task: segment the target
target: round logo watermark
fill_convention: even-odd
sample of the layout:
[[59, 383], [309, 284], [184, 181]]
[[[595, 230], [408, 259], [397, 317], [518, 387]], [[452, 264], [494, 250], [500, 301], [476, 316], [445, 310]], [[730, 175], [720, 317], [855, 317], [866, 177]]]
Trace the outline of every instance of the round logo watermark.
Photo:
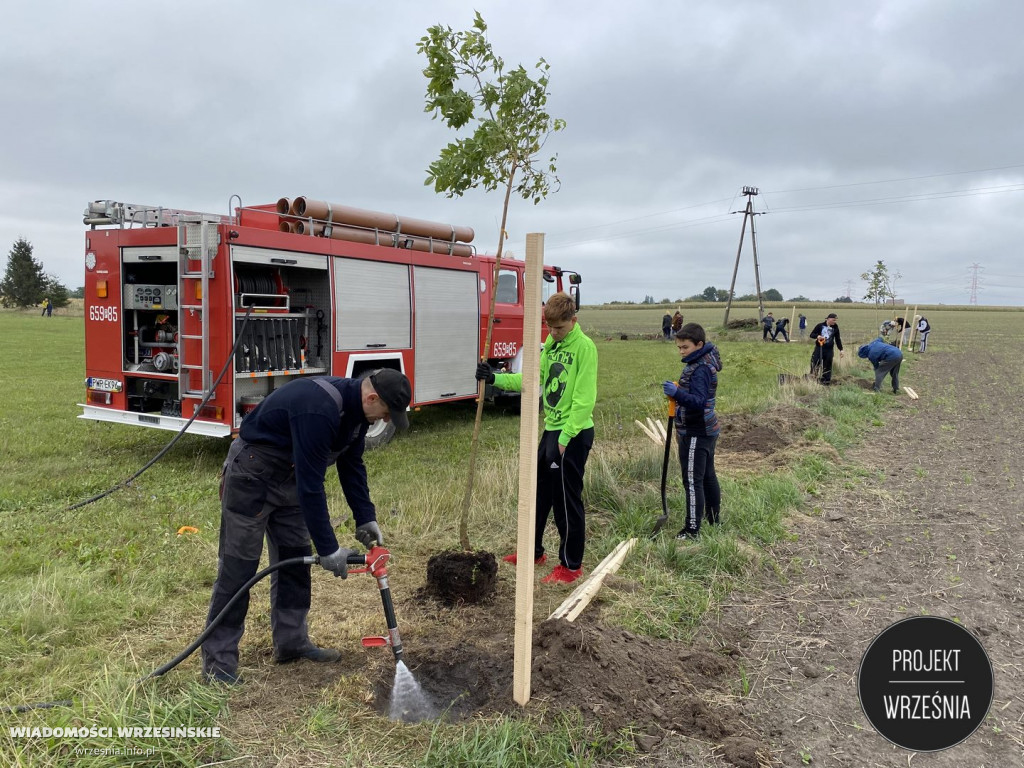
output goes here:
[[950, 620], [936, 617], [916, 617], [903, 620], [889, 627], [874, 639], [862, 658], [858, 675], [858, 693], [865, 716], [882, 736], [899, 747], [918, 752], [932, 752], [952, 747], [969, 737], [979, 726], [987, 715], [994, 694], [992, 666], [986, 652], [977, 639], [962, 626]]

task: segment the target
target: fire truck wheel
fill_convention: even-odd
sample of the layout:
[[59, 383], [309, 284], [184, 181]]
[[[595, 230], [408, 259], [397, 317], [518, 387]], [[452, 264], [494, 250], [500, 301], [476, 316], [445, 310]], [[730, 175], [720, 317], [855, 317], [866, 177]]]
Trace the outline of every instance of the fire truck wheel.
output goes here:
[[379, 420], [370, 425], [365, 438], [365, 445], [368, 450], [373, 450], [384, 446], [391, 441], [396, 431], [395, 425], [389, 421]]

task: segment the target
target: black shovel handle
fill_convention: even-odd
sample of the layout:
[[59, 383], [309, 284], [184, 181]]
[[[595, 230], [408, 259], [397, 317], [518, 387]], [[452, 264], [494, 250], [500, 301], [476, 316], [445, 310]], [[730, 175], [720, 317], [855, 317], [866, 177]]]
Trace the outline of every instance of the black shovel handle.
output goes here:
[[674, 408], [671, 407], [671, 400], [670, 402], [670, 413], [666, 427], [666, 436], [660, 488], [662, 509], [662, 515], [657, 518], [652, 537], [657, 535], [668, 520], [669, 516], [669, 512], [667, 502], [667, 478], [671, 447], [674, 417]]

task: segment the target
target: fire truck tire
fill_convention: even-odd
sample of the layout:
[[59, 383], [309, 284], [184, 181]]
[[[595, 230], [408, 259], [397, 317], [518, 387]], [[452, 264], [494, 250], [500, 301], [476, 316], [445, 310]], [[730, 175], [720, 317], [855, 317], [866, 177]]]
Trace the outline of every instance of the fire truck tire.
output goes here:
[[366, 435], [365, 442], [366, 449], [371, 450], [377, 449], [382, 447], [389, 443], [395, 435], [396, 429], [395, 425], [389, 421], [380, 420], [370, 425]]

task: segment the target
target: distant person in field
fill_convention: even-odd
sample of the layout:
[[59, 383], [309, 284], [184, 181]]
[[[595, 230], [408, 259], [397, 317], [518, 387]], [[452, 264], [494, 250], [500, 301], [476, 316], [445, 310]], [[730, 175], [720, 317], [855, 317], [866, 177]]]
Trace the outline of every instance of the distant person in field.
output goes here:
[[672, 321], [672, 330], [673, 334], [677, 333], [682, 327], [684, 323], [684, 317], [678, 309], [673, 316]]
[[49, 298], [44, 298], [41, 306], [42, 306], [41, 316], [47, 316], [50, 309], [51, 304]]
[[883, 339], [888, 340], [890, 334], [893, 330], [895, 326], [895, 322], [891, 320], [886, 320], [879, 326], [879, 331], [880, 335]]
[[[575, 301], [564, 293], [555, 293], [544, 306], [544, 317], [551, 332], [541, 350], [540, 371], [544, 417], [544, 429], [538, 451], [538, 472], [536, 496], [535, 564], [540, 565], [546, 561], [543, 537], [548, 518], [552, 511], [560, 542], [558, 552], [559, 564], [542, 581], [546, 583], [572, 583], [582, 576], [585, 539], [585, 510], [582, 498], [585, 465], [594, 441], [593, 411], [596, 403], [598, 358], [595, 345], [583, 332], [577, 321]], [[522, 391], [522, 373], [495, 373], [487, 362], [479, 362], [475, 373], [476, 379], [503, 390]], [[507, 562], [517, 564], [517, 552], [502, 558]]]
[[835, 347], [839, 349], [842, 357], [843, 346], [835, 313], [830, 313], [824, 321], [815, 326], [808, 335], [816, 342], [811, 359], [811, 375], [818, 377], [822, 384], [828, 386], [831, 382]]
[[666, 396], [673, 399], [677, 405], [675, 420], [686, 505], [686, 517], [684, 525], [677, 535], [678, 540], [691, 540], [699, 537], [702, 520], [706, 517], [710, 525], [720, 522], [721, 493], [714, 466], [715, 447], [721, 429], [715, 410], [718, 374], [722, 367], [721, 358], [715, 345], [707, 341], [703, 327], [695, 323], [688, 323], [675, 336], [675, 341], [684, 367], [677, 381], [663, 381], [663, 390]]
[[774, 318], [771, 312], [769, 312], [763, 317], [762, 322], [763, 330], [762, 341], [766, 343], [770, 339], [774, 341], [774, 336], [772, 332], [775, 324]]
[[672, 315], [667, 312], [663, 315], [662, 322], [662, 329], [663, 339], [666, 341], [670, 340], [672, 332]]
[[47, 317], [51, 317], [53, 309], [53, 304], [52, 300], [47, 299], [45, 306], [45, 312]]
[[899, 371], [903, 358], [903, 354], [898, 347], [886, 342], [883, 338], [879, 337], [873, 341], [860, 347], [858, 351], [858, 357], [868, 359], [874, 368], [875, 378], [872, 390], [877, 393], [881, 393], [881, 386], [887, 374], [890, 376], [893, 394], [899, 394]]
[[777, 341], [780, 334], [784, 337], [787, 344], [791, 341], [788, 335], [787, 327], [790, 321], [789, 318], [783, 317], [776, 321], [774, 334], [773, 335], [773, 341]]
[[800, 313], [798, 317], [799, 330], [802, 331], [806, 330], [806, 316]]
[[926, 351], [928, 337], [930, 333], [930, 325], [927, 319], [922, 316], [919, 320], [917, 327], [919, 342], [918, 353], [922, 353]]
[[902, 317], [897, 317], [895, 320], [895, 329], [899, 335], [898, 338], [902, 337], [902, 343], [908, 343], [911, 324]]

